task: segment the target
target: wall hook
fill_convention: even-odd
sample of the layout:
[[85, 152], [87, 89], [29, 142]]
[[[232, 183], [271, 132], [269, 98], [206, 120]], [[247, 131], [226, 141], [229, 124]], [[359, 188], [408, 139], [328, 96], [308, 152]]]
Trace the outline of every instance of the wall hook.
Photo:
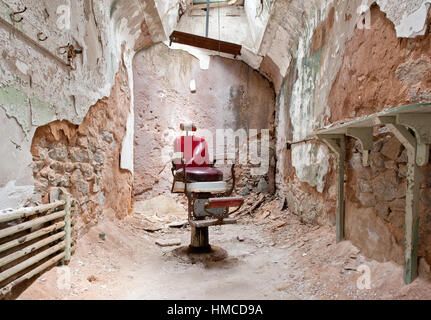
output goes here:
[[57, 50], [58, 54], [63, 55], [67, 53], [68, 51], [69, 45], [64, 46], [60, 47]]
[[37, 36], [38, 40], [42, 42], [47, 40], [48, 39], [48, 35], [47, 37], [43, 32], [39, 32]]
[[18, 23], [20, 22], [25, 18], [21, 17], [17, 18], [16, 16], [24, 13], [27, 11], [27, 7], [26, 7], [21, 11], [19, 11], [11, 13], [10, 16], [12, 21]]
[[57, 50], [58, 54], [63, 55], [67, 54], [68, 65], [67, 63], [67, 65], [71, 71], [75, 70], [77, 69], [73, 66], [73, 62], [75, 59], [77, 54], [82, 54], [84, 50], [80, 49], [75, 49], [75, 47], [73, 45], [69, 44], [68, 45], [60, 47]]

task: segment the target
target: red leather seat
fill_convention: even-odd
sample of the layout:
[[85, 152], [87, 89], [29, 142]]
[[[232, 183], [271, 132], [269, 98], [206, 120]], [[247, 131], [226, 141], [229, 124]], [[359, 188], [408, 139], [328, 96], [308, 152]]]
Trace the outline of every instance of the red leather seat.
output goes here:
[[[210, 182], [223, 181], [223, 173], [222, 171], [211, 166], [209, 158], [208, 145], [205, 139], [194, 136], [183, 136], [175, 140], [174, 147], [175, 152], [182, 152], [184, 156], [188, 181], [203, 182]], [[182, 164], [176, 164], [177, 174], [177, 178], [179, 182], [184, 179]]]
[[[203, 182], [210, 182], [223, 181], [223, 172], [220, 170], [215, 168], [209, 167], [186, 167], [187, 177], [188, 181]], [[177, 171], [179, 181], [183, 180], [184, 178], [183, 173], [183, 169], [181, 169]]]

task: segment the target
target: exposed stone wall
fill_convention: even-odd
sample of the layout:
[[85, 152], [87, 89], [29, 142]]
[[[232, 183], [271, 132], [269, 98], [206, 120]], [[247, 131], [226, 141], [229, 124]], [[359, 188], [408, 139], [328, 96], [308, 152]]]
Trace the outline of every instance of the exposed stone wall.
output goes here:
[[120, 168], [122, 142], [126, 133], [126, 126], [130, 103], [130, 93], [127, 72], [123, 64], [116, 78], [115, 84], [111, 91], [110, 96], [101, 100], [91, 107], [87, 115], [81, 125], [75, 125], [67, 121], [56, 121], [37, 129], [32, 143], [33, 167], [35, 182], [35, 198], [40, 197], [43, 202], [47, 202], [50, 189], [58, 187], [67, 189], [79, 202], [79, 228], [97, 223], [99, 217], [108, 210], [112, 210], [117, 217], [122, 218], [130, 212], [132, 207], [132, 176], [130, 172]]
[[[287, 140], [293, 141], [302, 139], [313, 130], [338, 121], [346, 121], [398, 106], [431, 101], [431, 50], [429, 26], [424, 36], [403, 39], [397, 38], [397, 32], [401, 27], [399, 18], [395, 25], [377, 5], [371, 6], [371, 29], [357, 29], [356, 24], [355, 7], [340, 0], [334, 10], [327, 7], [319, 20], [305, 23], [307, 32], [299, 42], [297, 57], [288, 71], [277, 100], [277, 186], [281, 195], [285, 196], [292, 212], [301, 216], [302, 220], [315, 223], [329, 222], [334, 224], [335, 212], [335, 178], [333, 157], [328, 155], [327, 147], [306, 143], [292, 146], [292, 151], [285, 148]], [[402, 264], [403, 258], [404, 226], [406, 183], [406, 154], [399, 141], [384, 129], [376, 129], [370, 168], [363, 168], [357, 142], [348, 138], [348, 153], [346, 157], [346, 237], [369, 256], [382, 261], [392, 260]], [[429, 235], [431, 230], [429, 200], [430, 166], [421, 169], [420, 238], [419, 255], [430, 262]], [[392, 2], [378, 1], [391, 16], [402, 16]], [[415, 10], [411, 8], [405, 12], [410, 14]]]
[[[174, 138], [183, 135], [178, 126], [183, 122], [194, 122], [199, 129], [206, 129], [215, 134], [216, 129], [271, 129], [271, 166], [269, 174], [264, 178], [271, 191], [274, 187], [274, 123], [275, 101], [274, 91], [269, 82], [257, 72], [243, 62], [219, 57], [211, 57], [209, 70], [201, 70], [199, 61], [187, 52], [180, 50], [171, 50], [163, 43], [137, 53], [134, 64], [135, 85], [135, 195], [139, 198], [170, 192], [172, 183], [171, 162]], [[251, 177], [250, 184], [246, 177], [250, 177], [248, 168], [243, 168], [244, 174], [238, 179], [239, 189], [244, 188], [243, 193], [247, 193], [247, 184], [252, 190], [256, 190], [262, 177]], [[190, 82], [193, 78], [196, 82], [197, 88], [196, 94], [190, 92]], [[261, 181], [260, 187], [265, 187], [265, 182]], [[226, 178], [230, 173], [226, 172]]]
[[[346, 237], [360, 247], [367, 256], [383, 261], [392, 260], [401, 264], [403, 260], [403, 253], [406, 195], [407, 155], [406, 150], [394, 136], [383, 128], [376, 131], [374, 145], [370, 155], [370, 167], [363, 167], [358, 143], [350, 138], [347, 146], [346, 167], [347, 180], [346, 187]], [[421, 187], [419, 210], [419, 256], [427, 259], [431, 264], [431, 164], [420, 168], [419, 182]]]
[[[352, 39], [347, 43], [342, 67], [332, 88], [329, 103], [332, 113], [331, 122], [371, 114], [390, 107], [431, 101], [431, 39], [429, 35], [408, 39], [398, 39], [393, 24], [376, 5], [371, 8], [372, 29], [357, 31]], [[346, 236], [369, 256], [382, 261], [393, 260], [402, 263], [403, 259], [405, 201], [406, 189], [407, 159], [406, 152], [398, 140], [384, 129], [376, 130], [374, 147], [370, 155], [371, 165], [368, 169], [362, 166], [356, 143], [348, 155], [346, 194]], [[429, 199], [431, 192], [429, 188], [431, 181], [431, 164], [421, 169], [420, 236], [419, 255], [431, 262], [430, 238], [431, 222], [431, 211]]]

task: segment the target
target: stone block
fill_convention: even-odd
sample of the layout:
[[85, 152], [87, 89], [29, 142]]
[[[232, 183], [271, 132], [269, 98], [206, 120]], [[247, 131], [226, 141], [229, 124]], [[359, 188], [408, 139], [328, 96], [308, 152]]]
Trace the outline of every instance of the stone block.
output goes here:
[[354, 153], [351, 158], [348, 164], [353, 170], [355, 174], [358, 178], [369, 179], [372, 177], [371, 171], [369, 167], [364, 167], [362, 163], [362, 155], [358, 153]]
[[77, 168], [76, 164], [72, 163], [66, 163], [65, 166], [65, 172], [71, 173], [72, 172]]
[[65, 166], [64, 162], [54, 161], [55, 162], [51, 163], [50, 168], [56, 172], [59, 173], [64, 173], [65, 171]]
[[57, 174], [53, 171], [51, 172], [50, 172], [48, 176], [48, 180], [52, 186], [57, 186], [59, 184], [61, 176]]
[[388, 203], [383, 201], [378, 201], [375, 207], [376, 214], [381, 218], [387, 221], [388, 219], [389, 211], [390, 213], [389, 205]]
[[383, 172], [385, 169], [385, 160], [383, 156], [379, 153], [371, 153], [370, 158], [370, 166], [375, 173], [379, 172]]
[[397, 188], [396, 197], [398, 199], [404, 198], [406, 197], [407, 187], [407, 183], [408, 182], [404, 181], [400, 183], [399, 183]]
[[397, 211], [401, 212], [405, 212], [406, 202], [406, 200], [404, 199], [396, 199], [389, 204], [389, 208], [390, 208], [392, 212]]
[[77, 139], [77, 145], [85, 149], [89, 148], [88, 147], [88, 138], [86, 136], [82, 136]]
[[381, 153], [388, 158], [392, 160], [396, 160], [399, 158], [401, 151], [402, 146], [398, 139], [395, 137], [391, 137], [391, 139], [385, 143], [384, 144], [382, 148]]
[[269, 186], [265, 179], [263, 178], [262, 177], [259, 181], [257, 188], [257, 192], [259, 193], [263, 193], [265, 194], [269, 193]]
[[422, 188], [431, 188], [431, 167], [428, 167], [421, 170], [420, 171], [420, 183]]
[[79, 167], [84, 177], [87, 178], [87, 177], [92, 175], [94, 170], [92, 165], [85, 163], [83, 163], [79, 165]]
[[112, 133], [110, 132], [105, 131], [101, 133], [101, 136], [104, 141], [110, 144], [111, 143], [114, 141], [114, 137]]
[[84, 179], [84, 177], [80, 169], [76, 169], [73, 173], [71, 177], [71, 181], [73, 185], [74, 184]]
[[73, 162], [89, 163], [91, 158], [89, 150], [75, 147], [70, 149], [70, 157]]
[[403, 178], [407, 177], [408, 169], [406, 164], [401, 164], [399, 165], [398, 176]]
[[46, 179], [48, 179], [48, 177], [54, 174], [55, 174], [54, 169], [53, 171], [50, 167], [46, 167], [44, 168], [39, 172], [40, 176]]
[[383, 146], [383, 142], [382, 140], [378, 140], [373, 143], [373, 146], [371, 151], [376, 153], [380, 152]]
[[389, 160], [384, 162], [386, 163], [384, 164], [386, 169], [393, 170], [398, 170], [398, 167], [395, 161], [393, 160]]
[[45, 166], [45, 162], [43, 161], [34, 161], [32, 164], [32, 169], [34, 174], [36, 174], [40, 172], [44, 167]]
[[429, 189], [422, 189], [420, 193], [420, 199], [423, 204], [428, 207], [431, 207], [431, 190]]
[[363, 208], [368, 208], [376, 206], [376, 200], [374, 194], [370, 193], [361, 193], [357, 195], [357, 197]]
[[93, 185], [92, 191], [93, 193], [97, 193], [101, 191], [100, 179], [96, 177], [94, 182]]
[[240, 190], [238, 193], [240, 195], [244, 197], [250, 195], [251, 190], [250, 189], [248, 186], [246, 186], [241, 189]]
[[373, 191], [377, 197], [386, 201], [391, 201], [397, 198], [398, 194], [398, 182], [396, 174], [394, 171], [389, 170], [379, 175], [373, 182]]
[[369, 181], [363, 179], [359, 179], [358, 182], [358, 187], [360, 191], [360, 192], [365, 193], [369, 193], [373, 192], [373, 189]]
[[70, 183], [71, 175], [68, 173], [64, 174], [60, 179], [60, 187], [68, 188], [71, 187], [71, 181]]
[[35, 193], [40, 194], [44, 194], [46, 193], [49, 186], [49, 183], [47, 179], [39, 179], [37, 180], [36, 180], [34, 185], [35, 187]]
[[407, 151], [405, 148], [401, 153], [402, 154], [398, 157], [397, 162], [402, 163], [406, 163], [408, 162], [408, 158]]
[[93, 137], [89, 137], [88, 140], [89, 144], [89, 148], [93, 153], [97, 151], [97, 150], [102, 148], [103, 146], [103, 144], [97, 138]]
[[62, 145], [58, 145], [50, 150], [48, 154], [51, 159], [59, 161], [63, 161], [63, 162], [67, 160], [68, 154], [67, 147]]
[[94, 161], [97, 163], [101, 164], [105, 162], [105, 155], [103, 151], [99, 150], [97, 150], [94, 155]]
[[90, 186], [87, 182], [83, 181], [77, 181], [74, 185], [75, 190], [80, 193], [80, 194], [85, 195], [89, 194], [90, 190]]

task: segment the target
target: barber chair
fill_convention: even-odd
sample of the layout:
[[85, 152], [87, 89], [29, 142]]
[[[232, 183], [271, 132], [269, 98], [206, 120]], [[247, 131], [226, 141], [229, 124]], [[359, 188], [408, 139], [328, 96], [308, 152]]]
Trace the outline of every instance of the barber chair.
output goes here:
[[195, 125], [191, 124], [181, 124], [180, 129], [186, 132], [185, 136], [182, 136], [176, 139], [174, 145], [174, 156], [172, 162], [172, 168], [173, 180], [172, 193], [185, 194], [188, 200], [188, 220], [192, 230], [191, 239], [189, 250], [194, 253], [206, 253], [211, 251], [211, 247], [209, 243], [209, 227], [230, 224], [236, 224], [238, 221], [230, 216], [239, 210], [243, 204], [243, 198], [235, 197], [231, 197], [235, 187], [235, 163], [231, 168], [231, 176], [229, 180], [224, 181], [223, 172], [219, 169], [215, 167], [216, 161], [210, 163], [209, 158], [208, 145], [205, 139], [188, 134], [197, 130]]

